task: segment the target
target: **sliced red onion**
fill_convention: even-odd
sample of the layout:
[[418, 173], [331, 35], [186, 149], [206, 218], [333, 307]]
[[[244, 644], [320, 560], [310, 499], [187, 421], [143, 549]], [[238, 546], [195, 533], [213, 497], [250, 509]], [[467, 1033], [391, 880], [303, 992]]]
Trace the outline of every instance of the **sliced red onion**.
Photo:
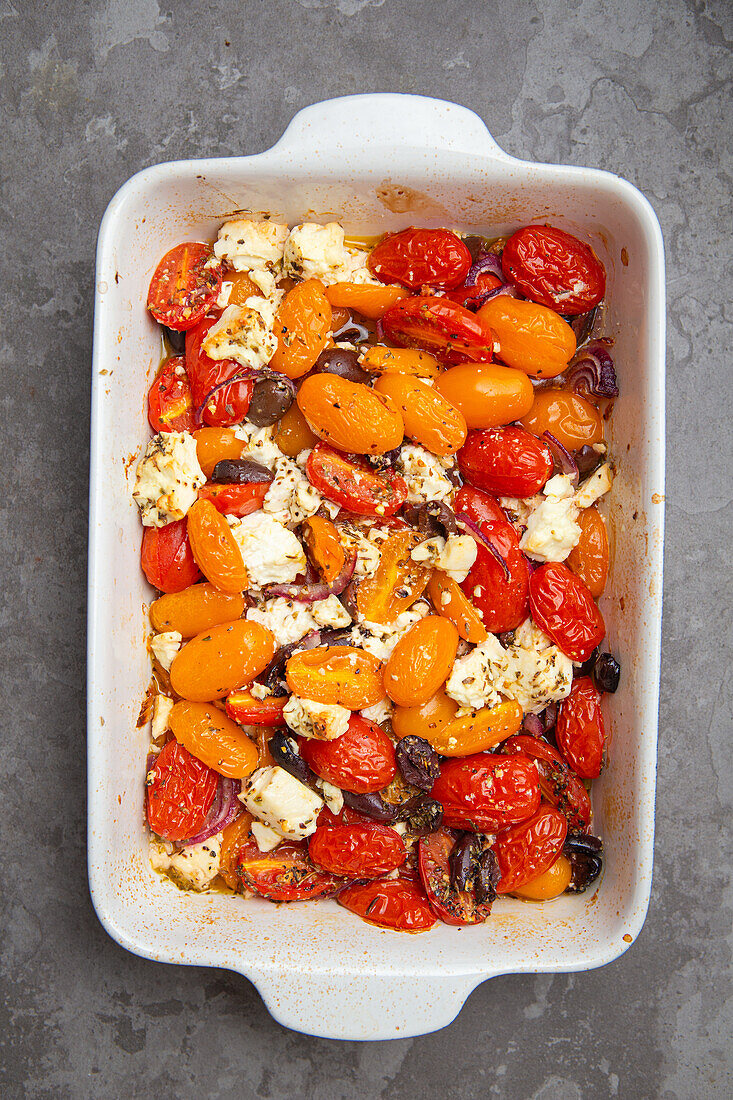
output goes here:
[[508, 581], [512, 578], [506, 561], [492, 541], [481, 531], [477, 524], [472, 521], [464, 513], [456, 513], [455, 518], [458, 527], [471, 535], [476, 539], [481, 542], [497, 561], [501, 565], [506, 581]]
[[[207, 394], [202, 403], [196, 408], [195, 413], [197, 420], [201, 418], [208, 403], [215, 394], [220, 390], [233, 384], [261, 376], [262, 372], [253, 368], [248, 367], [244, 367], [229, 378], [216, 384]], [[288, 380], [291, 387], [293, 383]]]
[[522, 732], [539, 739], [545, 731], [545, 729], [540, 715], [532, 713], [526, 713], [523, 719], [522, 726]]
[[506, 282], [502, 269], [500, 258], [493, 253], [481, 252], [469, 270], [464, 283], [465, 287], [472, 287], [476, 285], [479, 275], [487, 273], [494, 275], [501, 280], [502, 284]]
[[558, 703], [555, 701], [551, 701], [542, 713], [541, 716], [545, 732], [551, 729], [556, 723], [558, 711]]
[[322, 643], [322, 636], [324, 632], [317, 630], [309, 633], [299, 640], [282, 647], [277, 651], [258, 679], [268, 687], [275, 688], [284, 678], [282, 674], [289, 658], [297, 650], [305, 650], [315, 648]]
[[350, 582], [354, 572], [356, 563], [356, 553], [352, 552], [341, 571], [330, 585], [323, 582], [314, 582], [307, 580], [301, 584], [271, 584], [264, 586], [263, 591], [265, 598], [277, 597], [311, 603], [325, 599], [332, 595], [340, 595], [346, 588]]
[[489, 300], [499, 296], [506, 296], [517, 299], [520, 296], [516, 288], [508, 284], [486, 291], [476, 298], [470, 307], [475, 311], [480, 308]]
[[603, 341], [597, 340], [579, 349], [565, 372], [565, 378], [571, 385], [574, 390], [584, 389], [593, 396], [605, 398], [614, 398], [619, 395], [619, 391], [614, 363]]
[[383, 322], [381, 318], [376, 320], [375, 330], [377, 342], [381, 344], [385, 343], [386, 339], [384, 329]]
[[181, 846], [186, 846], [198, 844], [218, 833], [236, 817], [241, 807], [237, 797], [241, 791], [241, 780], [221, 776], [213, 804], [208, 813], [206, 822], [200, 832], [183, 842]]
[[579, 470], [574, 458], [566, 448], [560, 442], [557, 438], [548, 431], [545, 431], [541, 437], [547, 444], [552, 454], [553, 459], [558, 472], [568, 475], [571, 479], [573, 486], [577, 487], [579, 480]]

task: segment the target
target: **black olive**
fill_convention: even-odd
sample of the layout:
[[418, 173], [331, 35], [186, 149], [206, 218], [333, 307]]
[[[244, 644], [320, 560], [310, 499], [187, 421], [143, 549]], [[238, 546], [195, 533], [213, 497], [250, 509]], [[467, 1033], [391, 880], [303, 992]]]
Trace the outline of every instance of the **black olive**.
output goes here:
[[425, 835], [433, 832], [441, 826], [443, 815], [443, 806], [438, 802], [423, 795], [396, 807], [400, 819], [406, 822], [409, 832], [415, 835]]
[[370, 379], [370, 375], [359, 366], [357, 352], [349, 349], [334, 348], [324, 350], [318, 357], [313, 369], [314, 373], [331, 373], [355, 383], [367, 383]]
[[593, 651], [588, 659], [581, 665], [574, 668], [573, 673], [574, 678], [592, 675], [593, 670], [597, 659], [599, 655], [599, 648], [597, 647]]
[[607, 652], [598, 655], [593, 668], [592, 675], [595, 685], [600, 692], [607, 693], [614, 693], [619, 685], [621, 671], [619, 662], [614, 658], [612, 654]]
[[449, 857], [450, 878], [452, 887], [458, 891], [464, 891], [468, 889], [476, 868], [476, 863], [480, 850], [480, 839], [476, 833], [464, 832], [458, 836]]
[[371, 466], [380, 472], [385, 473], [391, 470], [399, 457], [400, 453], [400, 448], [398, 447], [381, 454], [374, 455], [358, 456], [365, 457]]
[[562, 853], [568, 858], [571, 864], [572, 872], [571, 882], [567, 888], [567, 892], [574, 893], [582, 893], [597, 879], [601, 872], [603, 864], [603, 845], [601, 839], [592, 835], [575, 832], [569, 832]]
[[578, 468], [580, 480], [586, 479], [601, 463], [603, 459], [603, 455], [597, 451], [590, 445], [586, 445], [571, 453]]
[[185, 350], [185, 331], [178, 331], [162, 325], [165, 338], [173, 352], [177, 354], [183, 354]]
[[212, 480], [218, 483], [237, 484], [260, 483], [273, 480], [273, 473], [265, 466], [252, 460], [240, 459], [233, 460], [222, 460], [216, 463], [212, 473]]
[[375, 792], [371, 793], [358, 794], [343, 790], [344, 803], [358, 813], [383, 823], [392, 823], [397, 819], [398, 806], [387, 803], [383, 800], [380, 794]]
[[514, 643], [515, 639], [515, 631], [512, 630], [499, 633], [498, 638], [502, 647], [506, 648]]
[[480, 253], [488, 251], [488, 243], [487, 239], [477, 235], [470, 235], [463, 238], [463, 242], [471, 253], [472, 263], [476, 263]]
[[268, 748], [272, 757], [276, 764], [307, 786], [313, 786], [315, 782], [315, 775], [299, 754], [295, 741], [282, 730], [277, 730], [268, 741]]
[[482, 904], [491, 903], [496, 899], [497, 893], [496, 888], [501, 877], [496, 855], [492, 848], [487, 847], [479, 854], [474, 884], [474, 895], [477, 903]]
[[446, 537], [458, 531], [454, 513], [447, 505], [440, 501], [428, 501], [417, 505], [408, 505], [403, 507], [402, 513], [406, 521], [419, 531], [431, 537], [438, 536]]
[[440, 763], [438, 755], [428, 741], [416, 735], [407, 735], [398, 742], [395, 753], [397, 765], [402, 776], [407, 783], [424, 791], [430, 791], [440, 771]]
[[587, 339], [593, 327], [598, 308], [597, 306], [586, 313], [566, 318], [575, 333], [577, 346], [580, 347]]
[[247, 420], [259, 427], [269, 427], [282, 417], [292, 405], [294, 398], [294, 387], [286, 379], [269, 375], [257, 381], [254, 386], [247, 414]]

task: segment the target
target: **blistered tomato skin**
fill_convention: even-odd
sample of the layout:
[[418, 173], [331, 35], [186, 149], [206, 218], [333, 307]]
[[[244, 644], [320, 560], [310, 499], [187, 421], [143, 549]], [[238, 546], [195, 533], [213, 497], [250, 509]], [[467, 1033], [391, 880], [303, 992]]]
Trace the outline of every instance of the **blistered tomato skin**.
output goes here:
[[193, 585], [180, 592], [165, 594], [151, 604], [150, 611], [151, 622], [156, 632], [177, 631], [185, 638], [192, 637], [210, 627], [236, 619], [244, 613], [244, 600], [241, 594], [226, 594], [207, 582]]
[[272, 370], [280, 372], [292, 379], [302, 377], [311, 369], [326, 346], [332, 323], [332, 310], [321, 283], [311, 279], [297, 284], [288, 292], [278, 311], [273, 331], [278, 340], [278, 346], [269, 364]]
[[239, 849], [236, 872], [244, 888], [272, 901], [299, 901], [322, 896], [333, 896], [342, 884], [342, 880], [313, 866], [304, 844], [285, 842], [272, 851], [263, 854], [253, 839], [247, 839]]
[[532, 377], [541, 378], [554, 378], [565, 370], [576, 349], [576, 336], [570, 325], [553, 310], [538, 304], [498, 295], [480, 308], [476, 316], [492, 330], [499, 344], [498, 358], [508, 366], [521, 370]]
[[517, 896], [533, 900], [550, 900], [560, 896], [569, 887], [572, 877], [572, 865], [569, 859], [561, 853], [547, 870], [531, 879], [522, 886], [514, 888], [512, 892]]
[[196, 835], [201, 830], [214, 799], [219, 779], [218, 774], [191, 754], [185, 747], [172, 740], [167, 743], [157, 757], [146, 779], [146, 802], [148, 823], [153, 831], [168, 841], [180, 841]]
[[556, 389], [543, 389], [535, 391], [533, 402], [528, 412], [520, 417], [523, 426], [535, 436], [540, 437], [547, 431], [554, 435], [564, 447], [570, 451], [577, 450], [584, 446], [602, 442], [604, 433], [602, 416], [590, 402], [578, 394]]
[[203, 340], [217, 319], [207, 315], [193, 328], [186, 332], [185, 353], [186, 367], [191, 386], [194, 409], [206, 425], [217, 427], [230, 427], [244, 420], [248, 411], [254, 384], [251, 380], [236, 381], [228, 385], [220, 385], [231, 378], [241, 375], [242, 367], [233, 359], [213, 360], [202, 349]]
[[458, 717], [458, 705], [440, 688], [425, 703], [413, 706], [397, 706], [392, 716], [393, 730], [399, 739], [412, 735], [422, 737], [440, 754], [447, 757], [464, 757], [491, 749], [517, 733], [522, 723], [523, 714], [520, 705], [513, 701], [507, 701], [490, 708], [486, 708]]
[[404, 426], [404, 434], [410, 439], [420, 444], [433, 453], [442, 457], [457, 452], [466, 440], [467, 427], [463, 414], [432, 386], [417, 378], [401, 374], [390, 374], [379, 377], [373, 389], [390, 398], [401, 414]]
[[523, 734], [518, 734], [507, 739], [502, 746], [502, 751], [508, 754], [522, 753], [536, 761], [540, 780], [540, 786], [543, 799], [559, 810], [567, 818], [569, 829], [583, 832], [587, 831], [590, 825], [592, 814], [590, 798], [584, 785], [556, 749], [542, 739]]
[[318, 827], [310, 839], [308, 845], [310, 858], [316, 866], [335, 875], [353, 879], [374, 878], [394, 871], [406, 861], [407, 853], [403, 840], [391, 827], [377, 824], [364, 825], [358, 824], [345, 824], [328, 827]]
[[427, 931], [434, 925], [437, 919], [422, 889], [416, 884], [405, 879], [383, 879], [364, 884], [355, 884], [347, 887], [339, 893], [337, 900], [343, 906], [369, 923], [397, 931], [416, 932]]
[[347, 791], [357, 794], [379, 791], [391, 782], [396, 772], [395, 754], [392, 742], [385, 731], [376, 723], [372, 722], [357, 714], [352, 714], [346, 733], [332, 741], [302, 740], [300, 744], [301, 756], [319, 777]]
[[465, 359], [490, 363], [493, 357], [494, 336], [492, 332], [478, 320], [476, 315], [444, 297], [421, 295], [402, 300], [384, 314], [382, 322], [386, 337], [390, 342], [399, 346], [417, 348], [430, 352], [443, 362], [454, 363]]
[[534, 399], [534, 391], [528, 376], [524, 372], [498, 364], [466, 362], [452, 367], [442, 372], [436, 380], [436, 389], [462, 413], [469, 429], [484, 429], [498, 427], [518, 420], [530, 412]]
[[462, 828], [480, 832], [492, 833], [528, 819], [536, 812], [540, 802], [539, 778], [534, 761], [525, 755], [505, 756], [486, 752], [445, 761], [430, 795], [444, 806], [444, 824], [449, 827]]
[[601, 696], [590, 677], [579, 677], [574, 682], [570, 694], [561, 704], [556, 727], [557, 744], [565, 759], [577, 774], [583, 778], [598, 778], [603, 767], [606, 742], [606, 732], [601, 707]]
[[479, 488], [496, 495], [524, 498], [538, 494], [553, 473], [553, 460], [549, 448], [530, 433], [520, 428], [510, 426], [502, 428], [470, 433], [458, 456], [459, 469], [464, 480]]
[[415, 291], [424, 286], [447, 289], [458, 287], [464, 281], [472, 263], [470, 251], [456, 234], [444, 229], [426, 229], [411, 227], [400, 232], [387, 236], [372, 250], [367, 261], [368, 269], [384, 283], [398, 283]]
[[390, 396], [363, 384], [352, 382], [335, 374], [321, 373], [311, 375], [304, 380], [298, 392], [297, 403], [307, 423], [316, 436], [337, 449], [354, 454], [381, 454], [400, 446], [404, 436], [404, 423], [398, 407]]
[[231, 428], [210, 427], [199, 428], [193, 435], [196, 441], [197, 459], [205, 476], [210, 479], [218, 462], [224, 460], [236, 460], [241, 458], [245, 444], [235, 434]]
[[397, 705], [409, 707], [423, 705], [445, 681], [451, 670], [456, 653], [459, 638], [457, 628], [446, 619], [432, 614], [417, 622], [397, 644], [384, 667], [383, 677], [387, 693]]
[[461, 589], [458, 583], [439, 569], [434, 569], [428, 582], [427, 592], [437, 613], [452, 622], [464, 640], [477, 644], [486, 640], [488, 634], [478, 611]]
[[240, 593], [248, 587], [248, 576], [239, 547], [224, 516], [217, 510], [211, 501], [199, 498], [189, 510], [187, 517], [187, 528], [193, 556], [206, 579], [222, 591], [234, 594]]
[[554, 227], [536, 225], [521, 228], [509, 238], [502, 255], [502, 267], [505, 277], [516, 286], [524, 296], [568, 316], [587, 312], [601, 301], [605, 292], [605, 269], [590, 247], [572, 235]]
[[239, 517], [243, 517], [261, 509], [270, 484], [269, 480], [255, 483], [243, 484], [214, 484], [208, 483], [200, 488], [198, 492], [199, 499], [208, 501], [223, 515], [231, 515]]
[[232, 691], [249, 683], [263, 671], [275, 653], [275, 640], [270, 631], [257, 623], [241, 619], [232, 622], [221, 624], [199, 633], [182, 648], [171, 663], [170, 676], [172, 687], [181, 698], [196, 702], [207, 702], [224, 697]]
[[566, 818], [555, 808], [543, 805], [530, 820], [515, 825], [497, 836], [495, 848], [501, 874], [497, 892], [504, 894], [524, 885], [549, 869], [561, 853], [568, 830]]
[[320, 646], [316, 648], [299, 652], [290, 657], [286, 666], [286, 681], [292, 693], [319, 703], [340, 705], [352, 710], [360, 710], [384, 699], [386, 693], [382, 682], [380, 661], [370, 653], [360, 648], [348, 646]]
[[357, 607], [362, 616], [370, 622], [391, 623], [402, 612], [406, 610], [421, 596], [427, 585], [432, 570], [425, 563], [413, 561], [411, 552], [423, 541], [423, 536], [411, 528], [394, 531], [381, 545], [381, 558], [374, 576], [363, 578], [357, 592]]
[[562, 651], [575, 662], [584, 663], [605, 635], [605, 625], [602, 615], [586, 585], [562, 563], [550, 562], [538, 567], [530, 576], [530, 606], [533, 619]]
[[141, 554], [141, 567], [149, 583], [164, 593], [177, 593], [187, 588], [201, 578], [201, 573], [193, 555], [187, 532], [186, 520], [182, 519], [168, 524], [162, 528], [144, 527]]
[[332, 307], [353, 310], [365, 317], [374, 320], [381, 318], [385, 311], [408, 294], [404, 288], [395, 286], [377, 286], [368, 284], [336, 283], [325, 288], [325, 293]]
[[170, 727], [177, 741], [196, 757], [220, 774], [232, 778], [245, 778], [258, 766], [257, 748], [240, 726], [212, 705], [198, 702], [180, 701], [174, 705], [169, 718]]

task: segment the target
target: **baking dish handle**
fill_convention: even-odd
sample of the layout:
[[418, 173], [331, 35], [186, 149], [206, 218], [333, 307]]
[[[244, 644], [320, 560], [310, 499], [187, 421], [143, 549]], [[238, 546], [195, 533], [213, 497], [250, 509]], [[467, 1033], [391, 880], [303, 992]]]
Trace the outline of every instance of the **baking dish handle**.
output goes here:
[[438, 1030], [450, 1024], [457, 1016], [471, 991], [484, 978], [470, 975], [456, 977], [359, 974], [347, 975], [335, 970], [331, 973], [288, 973], [287, 976], [251, 971], [246, 975], [255, 985], [271, 1015], [285, 1027], [317, 1037], [344, 1040], [378, 1040], [418, 1036]]
[[349, 96], [328, 100], [308, 106], [297, 113], [272, 151], [285, 152], [301, 151], [325, 153], [373, 147], [437, 149], [482, 155], [503, 162], [514, 162], [496, 143], [481, 118], [474, 112], [457, 104], [433, 98], [406, 94], [376, 93]]

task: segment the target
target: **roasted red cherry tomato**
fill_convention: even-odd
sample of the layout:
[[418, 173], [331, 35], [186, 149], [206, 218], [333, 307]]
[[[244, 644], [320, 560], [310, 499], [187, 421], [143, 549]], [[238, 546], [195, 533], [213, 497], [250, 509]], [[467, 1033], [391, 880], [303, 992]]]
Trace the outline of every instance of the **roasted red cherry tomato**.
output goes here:
[[463, 486], [456, 495], [454, 509], [457, 514], [464, 514], [477, 525], [484, 536], [490, 541], [501, 561], [481, 542], [477, 540], [477, 560], [460, 588], [480, 613], [483, 624], [488, 631], [498, 633], [514, 629], [527, 617], [529, 609], [529, 570], [526, 558], [520, 549], [518, 536], [501, 508], [493, 497], [471, 486]]
[[473, 286], [463, 286], [446, 292], [446, 297], [474, 313], [483, 303], [488, 292], [501, 286], [502, 282], [497, 276], [488, 272], [479, 273]]
[[185, 243], [172, 248], [159, 263], [151, 280], [148, 294], [147, 307], [159, 323], [177, 331], [191, 329], [214, 304], [221, 290], [222, 270], [218, 263], [211, 267], [205, 266], [214, 258], [210, 246], [200, 243]]
[[289, 697], [269, 696], [263, 699], [255, 698], [248, 689], [241, 689], [229, 694], [225, 701], [226, 711], [230, 718], [243, 725], [254, 724], [268, 727], [283, 726], [285, 722], [282, 713]]
[[548, 562], [535, 569], [530, 578], [530, 602], [532, 617], [564, 654], [577, 662], [585, 662], [605, 635], [605, 622], [586, 585], [562, 563]]
[[177, 432], [194, 430], [198, 425], [193, 406], [190, 385], [185, 369], [185, 360], [181, 355], [168, 359], [154, 380], [148, 395], [148, 418], [154, 432]]
[[486, 752], [460, 758], [447, 759], [442, 762], [440, 773], [433, 786], [431, 796], [444, 806], [444, 824], [449, 827], [471, 829], [478, 832], [493, 832], [529, 818], [538, 808], [540, 801], [539, 776], [533, 760], [523, 755], [505, 756]]
[[411, 227], [400, 232], [386, 236], [371, 252], [367, 261], [368, 269], [383, 283], [397, 283], [414, 290], [427, 286], [438, 288], [457, 288], [464, 280], [471, 266], [471, 255], [469, 249], [455, 233], [445, 229], [428, 229]]
[[494, 334], [468, 310], [444, 297], [414, 296], [400, 301], [383, 315], [382, 322], [385, 334], [389, 341], [400, 346], [417, 348], [429, 351], [444, 362], [453, 363], [466, 360], [488, 362], [493, 359]]
[[494, 848], [502, 875], [496, 890], [500, 893], [508, 893], [535, 878], [549, 868], [562, 851], [568, 828], [567, 820], [557, 809], [543, 804], [532, 818], [502, 832], [497, 836]]
[[421, 887], [415, 883], [403, 878], [378, 880], [363, 884], [358, 883], [347, 887], [339, 893], [337, 900], [341, 905], [370, 923], [398, 931], [421, 932], [431, 928], [437, 919]]
[[194, 836], [201, 831], [214, 800], [219, 780], [218, 773], [196, 758], [175, 740], [170, 740], [157, 757], [146, 778], [147, 820], [153, 832], [169, 841], [180, 841]]
[[353, 879], [369, 879], [394, 871], [406, 861], [407, 850], [401, 837], [391, 828], [385, 825], [344, 824], [330, 827], [318, 827], [309, 840], [309, 855], [315, 865], [335, 875]]
[[544, 799], [559, 810], [567, 818], [569, 827], [576, 831], [587, 831], [591, 820], [591, 805], [588, 793], [584, 785], [558, 752], [546, 742], [528, 735], [518, 734], [507, 739], [502, 746], [502, 751], [508, 754], [520, 752], [535, 760], [539, 773], [541, 793]]
[[494, 494], [522, 498], [538, 494], [553, 472], [553, 460], [547, 445], [522, 428], [509, 426], [470, 432], [458, 455], [459, 469], [464, 479], [479, 488]]
[[245, 888], [273, 901], [299, 901], [321, 896], [332, 896], [344, 881], [314, 867], [303, 843], [284, 842], [271, 852], [262, 853], [254, 840], [249, 839], [240, 850], [237, 868], [237, 873]]
[[202, 350], [202, 343], [208, 331], [217, 319], [213, 317], [204, 317], [197, 326], [186, 333], [186, 367], [191, 385], [194, 407], [205, 425], [227, 427], [240, 423], [247, 415], [254, 384], [250, 379], [215, 388], [221, 383], [241, 372], [243, 368], [233, 359], [213, 360]]
[[603, 265], [590, 247], [572, 235], [553, 227], [536, 225], [522, 228], [509, 238], [502, 255], [502, 266], [505, 276], [528, 298], [565, 315], [576, 315], [588, 311], [600, 302], [605, 292], [605, 271]]
[[482, 923], [487, 919], [491, 911], [491, 902], [478, 904], [470, 891], [458, 891], [451, 884], [449, 860], [455, 841], [455, 837], [442, 828], [435, 832], [419, 839], [419, 869], [420, 877], [432, 909], [445, 924], [461, 926]]
[[556, 738], [558, 746], [565, 759], [578, 775], [584, 778], [597, 778], [603, 767], [606, 742], [606, 733], [601, 707], [601, 696], [590, 678], [586, 676], [575, 679], [570, 694], [561, 704], [556, 726]]
[[198, 581], [202, 575], [194, 559], [187, 533], [187, 522], [185, 518], [160, 528], [144, 527], [141, 554], [141, 567], [148, 581], [156, 588], [165, 593], [180, 592]]
[[347, 731], [339, 737], [332, 741], [300, 740], [300, 751], [303, 758], [319, 777], [353, 793], [366, 793], [380, 790], [391, 782], [396, 770], [394, 747], [388, 735], [379, 725], [357, 714], [352, 714]]
[[392, 516], [407, 498], [407, 487], [404, 479], [394, 474], [378, 474], [365, 463], [353, 460], [323, 443], [318, 443], [310, 453], [306, 466], [307, 476], [312, 485], [327, 498], [358, 515], [371, 515]]
[[219, 512], [240, 517], [248, 515], [262, 508], [263, 502], [270, 485], [270, 481], [239, 484], [221, 484], [207, 483], [198, 490], [198, 498], [209, 500]]

